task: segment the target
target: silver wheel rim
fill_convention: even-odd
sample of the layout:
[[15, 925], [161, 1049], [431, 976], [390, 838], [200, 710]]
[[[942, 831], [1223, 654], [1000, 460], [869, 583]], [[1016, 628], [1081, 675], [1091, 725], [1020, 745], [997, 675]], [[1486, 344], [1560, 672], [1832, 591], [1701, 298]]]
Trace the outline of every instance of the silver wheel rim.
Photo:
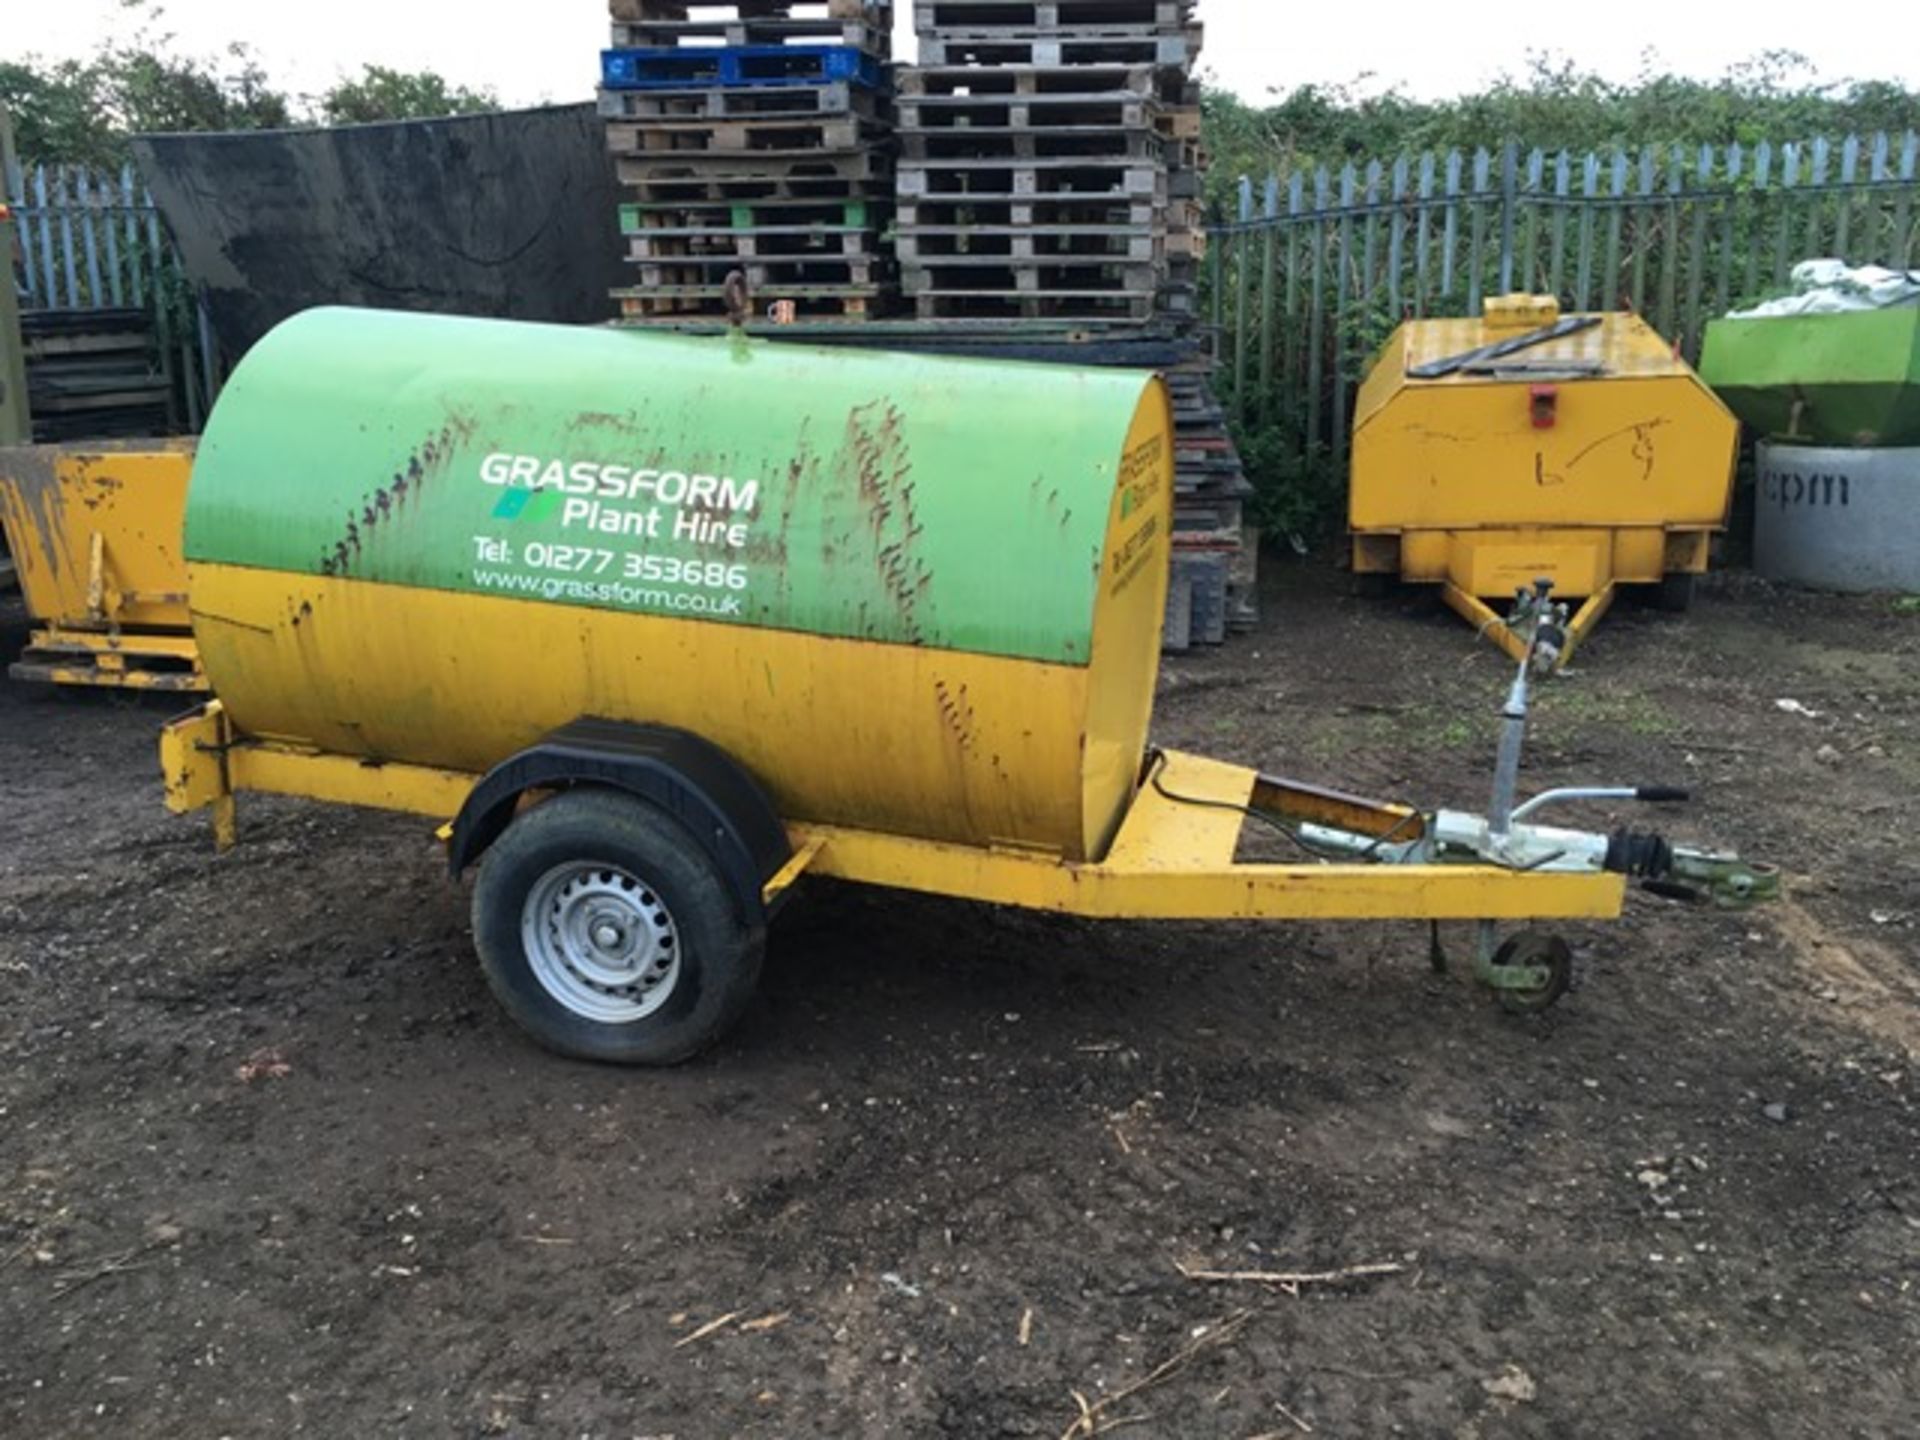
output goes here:
[[522, 943], [531, 971], [550, 996], [574, 1015], [603, 1024], [630, 1024], [655, 1013], [671, 995], [680, 974], [680, 946], [673, 918], [658, 893], [623, 869], [602, 863], [574, 861], [551, 868], [530, 890], [522, 914]]

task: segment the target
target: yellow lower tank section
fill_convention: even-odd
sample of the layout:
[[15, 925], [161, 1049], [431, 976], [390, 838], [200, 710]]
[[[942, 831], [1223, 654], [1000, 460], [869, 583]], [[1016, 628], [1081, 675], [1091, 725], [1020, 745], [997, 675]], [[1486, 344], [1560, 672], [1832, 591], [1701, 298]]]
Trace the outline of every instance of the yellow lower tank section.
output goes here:
[[[804, 634], [605, 613], [571, 606], [222, 567], [193, 567], [202, 651], [245, 734], [332, 751], [478, 773], [580, 715], [633, 717], [693, 731], [728, 751], [765, 782], [783, 815], [801, 821], [860, 815], [865, 827], [906, 835], [1018, 844], [1081, 832], [1082, 717], [1089, 703], [1089, 669]], [[1117, 776], [1106, 772], [1090, 788], [1109, 792]]]
[[1708, 535], [1725, 525], [1739, 440], [1737, 421], [1664, 339], [1635, 314], [1604, 314], [1572, 333], [1440, 377], [1419, 378], [1418, 368], [1555, 323], [1560, 317], [1542, 301], [1519, 329], [1494, 319], [1409, 321], [1396, 332], [1369, 372], [1356, 405], [1350, 511], [1355, 569], [1424, 581], [1449, 580], [1473, 594], [1491, 597], [1548, 575], [1563, 596], [1592, 595], [1613, 581], [1656, 582], [1667, 574], [1705, 569]]

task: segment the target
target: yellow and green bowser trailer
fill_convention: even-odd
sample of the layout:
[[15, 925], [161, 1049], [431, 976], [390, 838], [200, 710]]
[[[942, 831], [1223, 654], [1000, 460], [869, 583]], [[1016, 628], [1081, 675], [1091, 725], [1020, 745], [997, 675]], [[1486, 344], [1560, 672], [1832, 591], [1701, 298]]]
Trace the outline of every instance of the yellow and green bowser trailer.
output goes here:
[[[437, 825], [456, 875], [477, 865], [471, 916], [488, 982], [533, 1036], [562, 1053], [637, 1064], [680, 1061], [714, 1038], [740, 1010], [757, 979], [769, 917], [802, 874], [1094, 917], [1240, 919], [1428, 918], [1481, 921], [1477, 970], [1512, 1006], [1541, 1007], [1567, 988], [1567, 947], [1535, 930], [1496, 944], [1498, 922], [1617, 915], [1629, 878], [1745, 901], [1771, 888], [1769, 871], [1639, 834], [1597, 835], [1538, 826], [1529, 816], [1566, 793], [1513, 804], [1526, 677], [1509, 728], [1505, 809], [1484, 818], [1367, 801], [1148, 745], [1174, 496], [1170, 403], [1159, 379], [1142, 374], [332, 309], [286, 321], [239, 364], [209, 420], [192, 474], [184, 541], [193, 629], [215, 699], [166, 726], [161, 748], [169, 806], [212, 810], [219, 844], [235, 843], [235, 796], [255, 790], [412, 812]], [[1288, 833], [1300, 863], [1239, 863], [1236, 851], [1249, 817]]]

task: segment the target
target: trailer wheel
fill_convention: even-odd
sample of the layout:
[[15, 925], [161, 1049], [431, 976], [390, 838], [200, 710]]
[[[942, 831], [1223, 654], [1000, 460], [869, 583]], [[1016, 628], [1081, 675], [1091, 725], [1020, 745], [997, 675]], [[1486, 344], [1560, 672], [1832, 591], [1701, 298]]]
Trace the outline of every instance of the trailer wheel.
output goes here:
[[1496, 967], [1523, 966], [1539, 968], [1545, 972], [1545, 983], [1533, 990], [1501, 989], [1496, 992], [1501, 1005], [1512, 1013], [1536, 1013], [1550, 1008], [1573, 988], [1574, 964], [1571, 948], [1563, 938], [1529, 929], [1512, 936], [1496, 950], [1492, 963]]
[[472, 896], [475, 943], [490, 987], [511, 1016], [543, 1046], [569, 1056], [624, 1064], [667, 1065], [687, 1060], [718, 1038], [740, 1016], [758, 981], [765, 935], [743, 919], [720, 871], [692, 833], [662, 810], [623, 793], [589, 788], [561, 793], [513, 820], [484, 856]]

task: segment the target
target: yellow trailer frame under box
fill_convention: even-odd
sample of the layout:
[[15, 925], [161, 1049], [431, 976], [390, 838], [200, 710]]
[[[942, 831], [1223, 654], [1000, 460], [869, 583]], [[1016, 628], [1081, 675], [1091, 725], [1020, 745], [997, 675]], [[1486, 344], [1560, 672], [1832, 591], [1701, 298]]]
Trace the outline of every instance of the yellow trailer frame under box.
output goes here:
[[67, 684], [199, 692], [207, 688], [189, 617], [182, 527], [194, 448], [192, 440], [143, 440], [132, 442], [97, 441], [75, 446], [25, 446], [0, 450], [0, 514], [30, 617], [29, 646], [8, 671], [15, 678]]
[[1563, 663], [1610, 605], [1619, 585], [1661, 585], [1669, 608], [1685, 608], [1692, 579], [1708, 567], [1711, 537], [1725, 525], [1737, 456], [1738, 421], [1665, 340], [1637, 314], [1615, 313], [1562, 317], [1551, 297], [1511, 296], [1488, 300], [1481, 319], [1411, 320], [1394, 332], [1359, 391], [1355, 412], [1350, 510], [1354, 572], [1442, 586], [1448, 602], [1517, 660], [1522, 656], [1522, 636], [1488, 605], [1550, 579], [1555, 597], [1583, 601], [1559, 656]]

